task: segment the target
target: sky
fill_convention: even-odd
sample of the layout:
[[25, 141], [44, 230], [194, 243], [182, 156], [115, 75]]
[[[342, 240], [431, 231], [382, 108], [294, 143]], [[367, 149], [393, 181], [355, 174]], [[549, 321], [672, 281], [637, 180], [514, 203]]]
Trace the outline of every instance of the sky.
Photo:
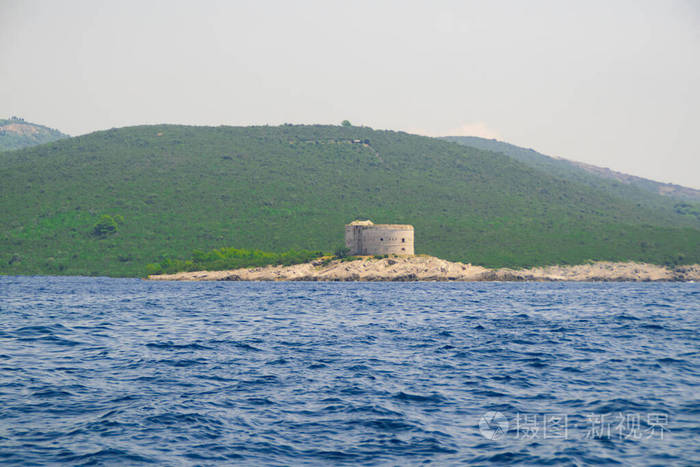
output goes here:
[[73, 1], [0, 0], [0, 118], [14, 115], [76, 135], [108, 128], [143, 124], [244, 125], [295, 123], [337, 124], [348, 118], [353, 124], [429, 135], [470, 135], [494, 138], [549, 154], [700, 190], [700, 0], [570, 1], [517, 0], [471, 1], [306, 1], [157, 1], [151, 0]]

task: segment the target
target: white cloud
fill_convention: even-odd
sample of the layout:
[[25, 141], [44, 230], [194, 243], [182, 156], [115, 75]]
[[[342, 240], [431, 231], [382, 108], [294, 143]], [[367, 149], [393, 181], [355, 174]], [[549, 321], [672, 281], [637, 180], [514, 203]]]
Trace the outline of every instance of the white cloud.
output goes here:
[[474, 136], [491, 139], [502, 139], [501, 135], [496, 131], [483, 122], [474, 122], [470, 123], [464, 123], [454, 128], [444, 131], [434, 131], [416, 128], [410, 128], [405, 130], [406, 132], [416, 134], [433, 137], [442, 136]]
[[465, 123], [446, 132], [443, 136], [474, 136], [492, 139], [501, 139], [500, 134], [496, 131], [489, 127], [483, 122], [476, 122], [474, 123]]

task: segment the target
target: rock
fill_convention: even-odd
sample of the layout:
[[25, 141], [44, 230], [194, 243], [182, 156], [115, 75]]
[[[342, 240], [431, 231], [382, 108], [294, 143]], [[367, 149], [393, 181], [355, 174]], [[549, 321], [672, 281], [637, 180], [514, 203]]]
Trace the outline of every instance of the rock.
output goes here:
[[651, 264], [627, 262], [623, 263], [603, 262], [569, 266], [550, 266], [519, 270], [507, 268], [489, 269], [469, 264], [451, 262], [434, 257], [420, 255], [377, 259], [372, 257], [365, 257], [352, 261], [342, 262], [338, 260], [326, 261], [321, 260], [289, 266], [272, 266], [226, 271], [201, 271], [149, 276], [150, 280], [210, 281], [214, 280], [237, 281], [700, 281], [700, 265], [679, 266], [673, 269]]

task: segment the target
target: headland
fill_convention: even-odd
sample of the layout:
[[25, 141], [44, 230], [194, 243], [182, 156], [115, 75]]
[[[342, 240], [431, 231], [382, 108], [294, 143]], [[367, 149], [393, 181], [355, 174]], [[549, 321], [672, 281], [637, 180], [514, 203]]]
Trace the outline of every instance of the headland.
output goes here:
[[148, 280], [183, 281], [631, 281], [636, 282], [659, 281], [700, 281], [700, 264], [671, 267], [633, 262], [590, 262], [586, 264], [537, 267], [528, 269], [511, 269], [507, 268], [491, 269], [474, 265], [449, 261], [426, 255], [417, 256], [361, 257], [352, 260], [323, 258], [306, 263], [289, 266], [270, 266], [221, 271], [193, 271], [149, 276]]

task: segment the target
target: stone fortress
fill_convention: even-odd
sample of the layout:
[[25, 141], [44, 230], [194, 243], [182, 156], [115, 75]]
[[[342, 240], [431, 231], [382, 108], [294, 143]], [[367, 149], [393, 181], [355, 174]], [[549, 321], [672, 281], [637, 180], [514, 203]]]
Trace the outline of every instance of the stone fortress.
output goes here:
[[350, 249], [350, 255], [382, 255], [386, 254], [407, 255], [414, 255], [414, 228], [412, 225], [398, 224], [374, 224], [368, 220], [361, 221], [357, 220], [345, 226], [345, 246]]

